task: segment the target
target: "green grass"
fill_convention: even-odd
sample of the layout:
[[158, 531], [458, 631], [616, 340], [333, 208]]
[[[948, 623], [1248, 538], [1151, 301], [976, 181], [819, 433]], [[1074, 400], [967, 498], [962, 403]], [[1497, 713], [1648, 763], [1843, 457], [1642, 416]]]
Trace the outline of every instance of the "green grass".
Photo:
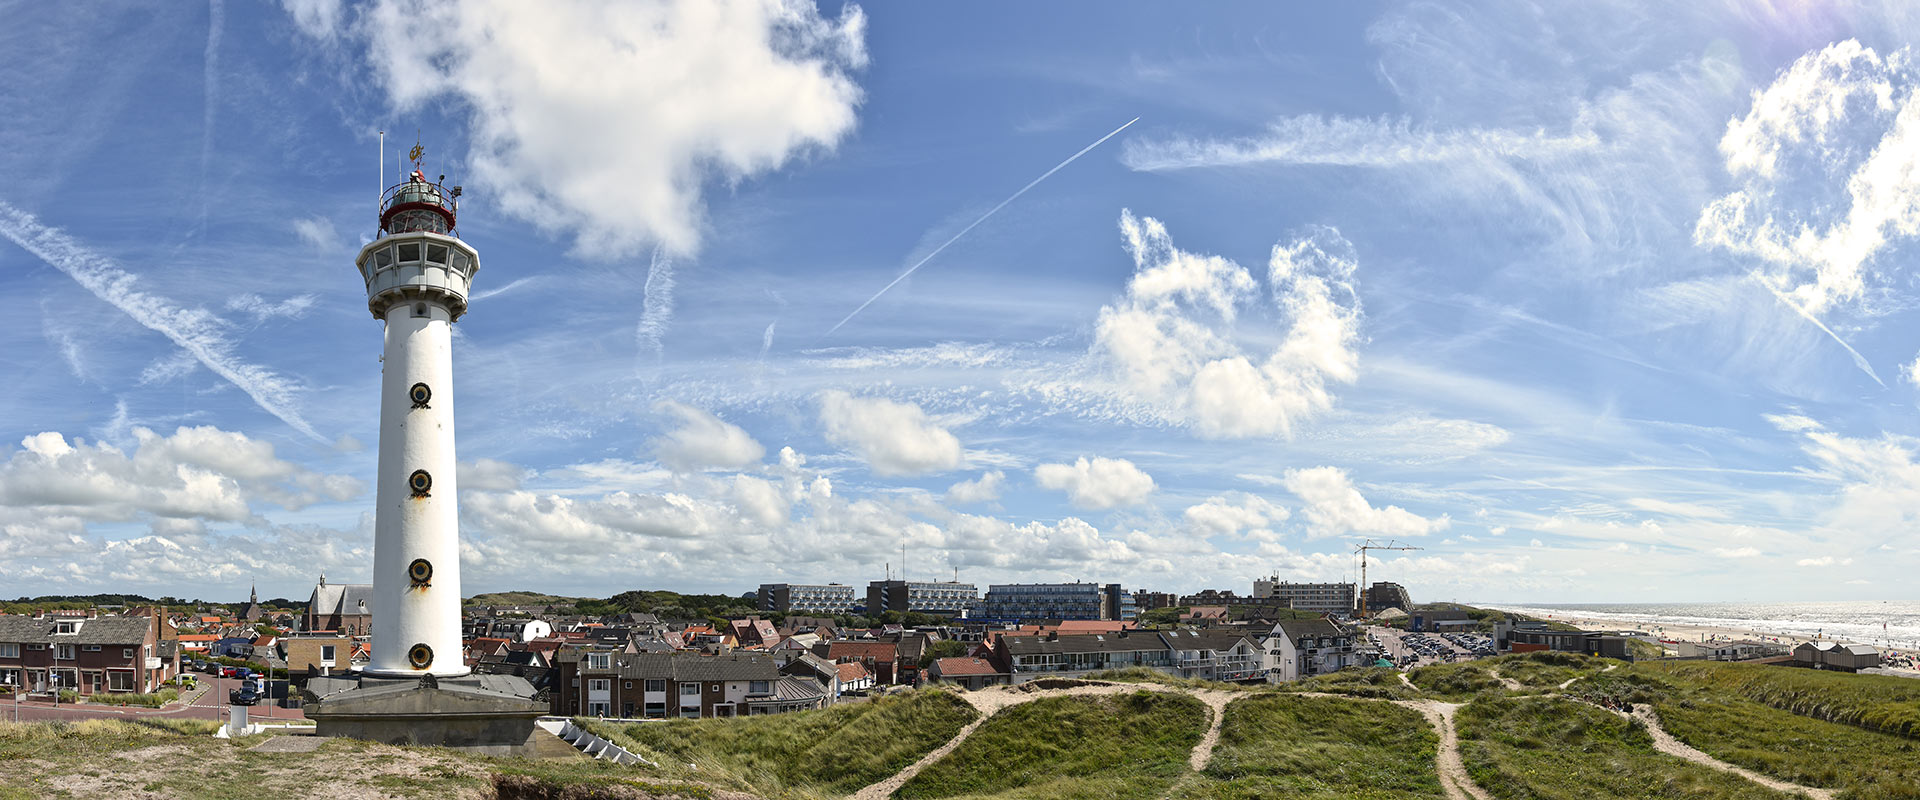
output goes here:
[[1492, 671], [1486, 661], [1467, 661], [1455, 663], [1419, 667], [1407, 673], [1410, 680], [1421, 689], [1434, 695], [1453, 700], [1465, 700], [1486, 692], [1500, 693], [1505, 691], [1505, 686]]
[[1146, 667], [1131, 667], [1126, 669], [1098, 671], [1082, 676], [1086, 680], [1156, 684], [1180, 688], [1231, 691], [1259, 691], [1262, 687], [1191, 678], [1184, 678]]
[[73, 721], [28, 722], [18, 723], [0, 722], [0, 762], [24, 759], [43, 759], [74, 755], [94, 755], [149, 746], [171, 739], [194, 736], [210, 736], [222, 723], [208, 720], [157, 719], [136, 717], [129, 719], [96, 719]]
[[1920, 680], [1878, 675], [1865, 675], [1756, 664], [1695, 661], [1645, 663], [1636, 668], [1691, 686], [1725, 692], [1795, 714], [1920, 739]]
[[1694, 693], [1653, 704], [1665, 728], [1677, 738], [1715, 757], [1779, 779], [1808, 786], [1839, 789], [1846, 800], [1886, 800], [1920, 798], [1920, 741], [1796, 715], [1745, 699]]
[[1438, 738], [1419, 713], [1390, 703], [1271, 694], [1237, 700], [1227, 706], [1219, 743], [1205, 772], [1181, 783], [1170, 796], [1179, 800], [1253, 800], [1260, 798], [1374, 798], [1380, 800], [1407, 800], [1445, 797], [1434, 766]]
[[1409, 699], [1421, 697], [1421, 692], [1407, 686], [1401, 681], [1397, 670], [1383, 667], [1351, 668], [1333, 673], [1278, 685], [1278, 690], [1282, 692], [1319, 692], [1349, 695], [1355, 697], [1389, 699]]
[[1788, 798], [1744, 779], [1657, 752], [1644, 726], [1582, 703], [1556, 698], [1513, 698], [1488, 695], [1475, 700], [1455, 715], [1463, 759], [1474, 782], [1502, 800], [1609, 800], [1613, 798], [1718, 800], [1722, 798]]
[[1551, 689], [1570, 679], [1590, 676], [1599, 673], [1611, 664], [1624, 666], [1624, 662], [1584, 654], [1552, 651], [1505, 655], [1483, 660], [1499, 674], [1532, 689]]
[[1009, 708], [993, 716], [951, 754], [933, 764], [902, 786], [895, 796], [904, 800], [939, 798], [1046, 798], [1050, 800], [1084, 800], [1158, 797], [1188, 770], [1187, 758], [1211, 721], [1208, 709], [1196, 699], [1182, 695], [1144, 690], [1122, 695], [1052, 697]]
[[[850, 793], [899, 771], [952, 737], [979, 714], [950, 691], [922, 690], [860, 703], [837, 705], [824, 710], [732, 719], [684, 720], [616, 725], [588, 722], [589, 729], [661, 764], [660, 775], [699, 780], [780, 797], [830, 797]], [[687, 763], [697, 764], [698, 770], [686, 770]]]
[[152, 708], [158, 708], [178, 699], [179, 691], [174, 688], [165, 688], [157, 692], [149, 693], [103, 693], [90, 696], [89, 701], [93, 703], [111, 705], [137, 705]]

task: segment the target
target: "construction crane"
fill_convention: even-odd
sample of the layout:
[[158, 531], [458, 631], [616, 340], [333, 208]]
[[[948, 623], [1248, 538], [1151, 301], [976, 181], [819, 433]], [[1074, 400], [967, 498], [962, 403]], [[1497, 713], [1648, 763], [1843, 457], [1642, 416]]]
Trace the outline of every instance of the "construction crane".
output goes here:
[[1399, 545], [1393, 540], [1389, 540], [1385, 545], [1377, 544], [1372, 539], [1366, 539], [1364, 543], [1356, 547], [1354, 552], [1359, 555], [1361, 562], [1361, 582], [1359, 590], [1360, 599], [1359, 618], [1368, 618], [1369, 612], [1367, 605], [1367, 594], [1369, 587], [1366, 576], [1368, 551], [1377, 550], [1387, 550], [1404, 551], [1421, 550], [1425, 548], [1410, 546]]

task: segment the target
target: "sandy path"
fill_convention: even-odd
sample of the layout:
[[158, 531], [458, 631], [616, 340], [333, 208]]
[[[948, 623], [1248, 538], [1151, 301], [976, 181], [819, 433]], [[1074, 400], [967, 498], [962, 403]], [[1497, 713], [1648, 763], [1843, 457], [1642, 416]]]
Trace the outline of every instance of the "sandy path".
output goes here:
[[1397, 674], [1401, 683], [1408, 688], [1418, 691], [1419, 689], [1416, 685], [1411, 682], [1406, 672], [1398, 672]]
[[1473, 782], [1466, 769], [1458, 748], [1458, 740], [1453, 721], [1454, 713], [1461, 704], [1432, 701], [1393, 701], [1398, 705], [1419, 711], [1435, 729], [1440, 738], [1435, 765], [1442, 785], [1450, 800], [1492, 800], [1491, 796]]
[[1803, 794], [1818, 800], [1833, 800], [1834, 792], [1830, 790], [1803, 786], [1768, 777], [1717, 759], [1680, 741], [1664, 729], [1654, 711], [1647, 704], [1636, 705], [1631, 717], [1644, 722], [1658, 751], [1715, 769], [1735, 774], [1761, 785], [1778, 791]]
[[1212, 721], [1207, 732], [1191, 752], [1189, 761], [1191, 769], [1197, 772], [1203, 770], [1207, 765], [1219, 740], [1220, 732], [1227, 704], [1237, 697], [1236, 693], [1214, 690], [1199, 690], [1190, 694], [1205, 703], [1212, 712]]
[[1508, 691], [1523, 691], [1527, 688], [1516, 680], [1507, 677], [1502, 674], [1497, 670], [1489, 670], [1502, 684]]

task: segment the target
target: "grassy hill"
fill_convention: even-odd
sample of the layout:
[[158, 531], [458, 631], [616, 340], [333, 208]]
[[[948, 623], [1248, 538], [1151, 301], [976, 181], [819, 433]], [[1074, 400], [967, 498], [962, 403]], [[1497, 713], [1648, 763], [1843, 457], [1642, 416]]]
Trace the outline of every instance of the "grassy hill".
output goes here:
[[465, 600], [465, 605], [571, 605], [584, 598], [559, 596], [529, 591], [509, 591], [477, 594]]
[[590, 729], [662, 765], [661, 775], [699, 780], [773, 797], [806, 799], [840, 797], [894, 774], [951, 738], [979, 715], [969, 704], [950, 692], [927, 690], [877, 699], [872, 702], [835, 705], [827, 709], [768, 716], [704, 720], [680, 720], [621, 725], [588, 723]]
[[1433, 766], [1438, 739], [1418, 712], [1388, 703], [1268, 694], [1234, 701], [1226, 707], [1219, 743], [1206, 769], [1194, 780], [1183, 781], [1171, 795], [1178, 800], [1211, 800], [1219, 798], [1340, 797], [1359, 794], [1379, 800], [1438, 800], [1446, 796]]
[[1051, 697], [1016, 706], [996, 714], [950, 754], [905, 783], [894, 796], [902, 800], [1047, 798], [1051, 800], [1157, 797], [1188, 770], [1187, 759], [1209, 724], [1210, 714], [1201, 702], [1191, 697], [1145, 690], [1121, 695]]

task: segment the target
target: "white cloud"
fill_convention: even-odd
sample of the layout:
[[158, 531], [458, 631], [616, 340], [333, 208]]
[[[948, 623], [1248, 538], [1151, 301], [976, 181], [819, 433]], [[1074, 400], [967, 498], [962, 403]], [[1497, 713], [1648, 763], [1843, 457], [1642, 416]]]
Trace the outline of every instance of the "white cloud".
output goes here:
[[1290, 511], [1259, 496], [1245, 493], [1233, 493], [1208, 498], [1205, 502], [1188, 507], [1183, 513], [1184, 521], [1209, 535], [1237, 535], [1245, 531], [1258, 531], [1289, 518]]
[[282, 5], [302, 32], [311, 37], [322, 40], [331, 40], [339, 34], [343, 18], [342, 0], [282, 0]]
[[1900, 373], [1901, 377], [1915, 386], [1920, 387], [1920, 354], [1917, 354], [1915, 359], [1902, 367]]
[[830, 441], [853, 450], [866, 460], [874, 474], [882, 476], [912, 475], [955, 469], [962, 464], [962, 450], [958, 439], [944, 428], [930, 420], [918, 405], [874, 397], [855, 397], [844, 391], [828, 390], [820, 394], [820, 418]]
[[180, 427], [172, 436], [162, 436], [142, 427], [132, 429], [137, 445], [131, 455], [109, 444], [68, 440], [58, 432], [45, 432], [22, 439], [22, 449], [0, 464], [0, 506], [37, 516], [79, 521], [120, 522], [146, 517], [211, 520], [233, 522], [254, 520], [251, 503], [256, 500], [295, 510], [323, 500], [344, 501], [364, 493], [364, 483], [347, 476], [317, 474], [276, 457], [272, 444], [212, 427]]
[[516, 465], [493, 459], [481, 458], [473, 461], [458, 461], [456, 475], [459, 488], [464, 492], [481, 491], [509, 491], [518, 489], [527, 470]]
[[1728, 548], [1714, 548], [1712, 551], [1716, 556], [1729, 559], [1748, 558], [1756, 557], [1760, 555], [1760, 551], [1756, 548], [1750, 547]]
[[1803, 558], [1796, 561], [1797, 566], [1806, 567], [1825, 567], [1837, 565], [1843, 566], [1852, 565], [1853, 558], [1837, 558], [1833, 556], [1822, 556], [1814, 558]]
[[1357, 490], [1344, 470], [1328, 466], [1289, 470], [1284, 475], [1285, 486], [1302, 500], [1302, 513], [1307, 523], [1310, 539], [1354, 533], [1366, 535], [1417, 536], [1444, 529], [1450, 526], [1449, 518], [1428, 519], [1396, 506], [1375, 509]]
[[1153, 478], [1126, 459], [1092, 458], [1080, 457], [1072, 464], [1040, 464], [1034, 472], [1037, 481], [1043, 488], [1066, 491], [1073, 506], [1088, 509], [1105, 509], [1142, 504], [1156, 487]]
[[300, 240], [317, 250], [325, 252], [337, 249], [340, 244], [339, 236], [332, 221], [321, 216], [294, 220], [292, 226]]
[[546, 228], [573, 232], [581, 254], [617, 258], [654, 241], [682, 254], [694, 250], [702, 234], [701, 196], [709, 180], [737, 181], [779, 168], [807, 151], [831, 149], [853, 129], [862, 93], [850, 73], [866, 65], [865, 16], [857, 5], [844, 5], [838, 20], [823, 18], [812, 3], [793, 0], [686, 0], [674, 3], [554, 2], [531, 5], [503, 0], [457, 3], [440, 0], [383, 0], [364, 13], [370, 60], [396, 108], [406, 111], [450, 95], [471, 111], [471, 182], [506, 211]]
[[1894, 242], [1920, 233], [1920, 106], [1911, 52], [1905, 47], [1885, 57], [1852, 39], [1801, 56], [1765, 89], [1754, 92], [1748, 114], [1729, 122], [1719, 146], [1737, 188], [1706, 205], [1695, 227], [1695, 241], [1756, 260], [1761, 280], [1814, 318], [1838, 304], [1859, 299], [1866, 290], [1870, 265]]
[[227, 299], [226, 309], [250, 317], [257, 323], [277, 318], [298, 318], [312, 308], [316, 299], [314, 295], [308, 294], [297, 295], [278, 302], [268, 302], [259, 295], [251, 293], [242, 293]]
[[[1092, 352], [1115, 367], [1128, 392], [1156, 403], [1209, 439], [1292, 434], [1294, 424], [1332, 406], [1328, 382], [1351, 382], [1357, 376], [1359, 304], [1351, 283], [1356, 264], [1351, 245], [1332, 228], [1316, 227], [1300, 238], [1273, 246], [1266, 283], [1272, 305], [1267, 307], [1250, 272], [1228, 259], [1178, 250], [1160, 221], [1122, 212], [1120, 227], [1137, 269], [1124, 298], [1101, 309]], [[1265, 355], [1236, 337], [1236, 321], [1243, 312], [1264, 312], [1279, 318], [1283, 338]]]
[[959, 504], [974, 504], [991, 502], [998, 500], [1005, 477], [1004, 472], [996, 469], [982, 474], [979, 478], [957, 482], [948, 489], [945, 495], [947, 502]]
[[704, 410], [672, 401], [663, 401], [655, 405], [654, 410], [677, 418], [679, 427], [649, 442], [652, 452], [663, 463], [679, 472], [691, 472], [710, 468], [737, 469], [759, 462], [765, 454], [765, 447], [739, 427], [724, 421]]

